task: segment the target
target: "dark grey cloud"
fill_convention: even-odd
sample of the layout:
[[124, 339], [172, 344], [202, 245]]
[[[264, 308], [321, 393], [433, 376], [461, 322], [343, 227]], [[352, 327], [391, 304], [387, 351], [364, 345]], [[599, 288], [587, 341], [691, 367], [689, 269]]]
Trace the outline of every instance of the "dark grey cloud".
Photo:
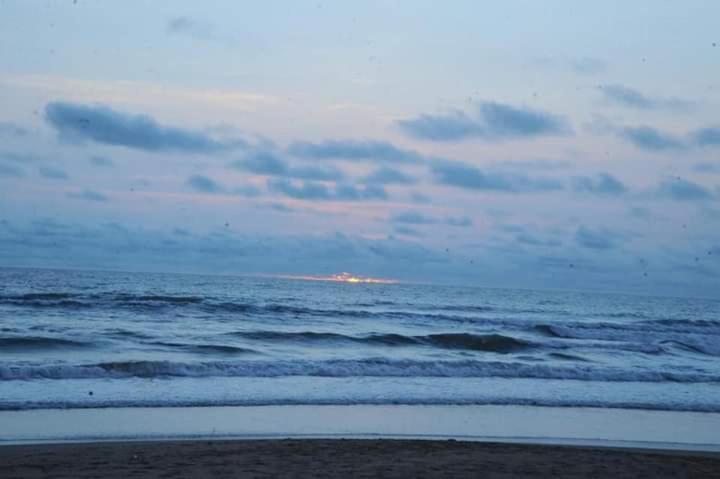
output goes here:
[[529, 138], [551, 135], [563, 135], [571, 133], [571, 129], [565, 119], [556, 115], [523, 107], [516, 107], [494, 102], [484, 102], [479, 105], [477, 113], [470, 115], [460, 111], [453, 111], [447, 114], [439, 115], [431, 115], [425, 114], [409, 120], [401, 120], [397, 123], [403, 131], [412, 137], [432, 141], [457, 141], [472, 138], [478, 138], [491, 141], [508, 139]]
[[631, 108], [643, 110], [661, 110], [682, 111], [692, 109], [692, 103], [688, 101], [672, 98], [664, 98], [650, 97], [637, 90], [621, 85], [614, 85], [609, 85], [601, 86], [600, 89], [605, 98], [616, 104]]
[[75, 199], [97, 202], [105, 202], [109, 201], [109, 197], [102, 193], [87, 189], [77, 192], [71, 192], [67, 193], [68, 197]]
[[114, 166], [114, 165], [113, 161], [109, 158], [101, 156], [92, 156], [90, 159], [91, 164], [102, 167], [110, 167]]
[[156, 152], [210, 153], [246, 146], [243, 140], [235, 140], [228, 142], [219, 142], [203, 132], [161, 125], [150, 116], [123, 113], [102, 105], [94, 105], [90, 106], [64, 102], [51, 102], [45, 107], [45, 119], [58, 133], [64, 139], [76, 141], [90, 140], [98, 143]]
[[41, 176], [45, 178], [57, 180], [65, 180], [70, 179], [66, 172], [60, 169], [51, 167], [41, 167], [37, 170]]
[[369, 185], [363, 188], [356, 187], [351, 185], [337, 185], [334, 189], [329, 187], [324, 184], [310, 181], [305, 181], [298, 183], [286, 179], [274, 178], [267, 181], [268, 190], [293, 198], [302, 200], [339, 201], [383, 200], [388, 197], [384, 189], [378, 186]]
[[398, 184], [409, 185], [417, 183], [417, 179], [416, 178], [397, 169], [386, 167], [381, 167], [362, 179], [362, 182], [370, 184]]
[[665, 198], [682, 201], [699, 201], [711, 199], [714, 195], [708, 189], [701, 185], [681, 178], [667, 179], [662, 182], [658, 188], [658, 195]]
[[23, 127], [11, 122], [4, 122], [0, 121], [0, 135], [9, 136], [22, 137], [28, 135], [28, 130]]
[[14, 165], [0, 164], [0, 178], [16, 178], [25, 176], [24, 170]]
[[431, 171], [437, 184], [439, 184], [475, 190], [480, 190], [510, 192], [532, 192], [560, 190], [564, 187], [558, 180], [543, 178], [533, 178], [519, 174], [491, 173], [484, 172], [477, 168], [462, 162], [436, 160], [431, 165]]
[[333, 159], [353, 161], [384, 163], [421, 163], [425, 159], [419, 154], [411, 150], [402, 149], [384, 141], [362, 140], [352, 140], [343, 139], [339, 140], [327, 140], [321, 143], [301, 142], [293, 142], [287, 150], [292, 155], [302, 158], [315, 159]]
[[186, 184], [196, 191], [204, 193], [221, 193], [224, 189], [215, 181], [208, 177], [201, 175], [195, 175], [190, 176], [187, 180]]
[[628, 127], [622, 128], [619, 132], [620, 137], [628, 141], [637, 147], [645, 150], [654, 151], [681, 150], [687, 147], [685, 142], [671, 134], [663, 132], [654, 128], [646, 126]]
[[232, 167], [260, 175], [292, 178], [319, 181], [338, 181], [344, 178], [343, 172], [332, 166], [296, 166], [290, 165], [287, 161], [276, 154], [268, 151], [262, 151], [258, 152], [253, 152], [247, 155], [243, 159], [230, 163]]
[[607, 173], [600, 173], [593, 176], [585, 176], [573, 178], [573, 190], [580, 193], [586, 193], [598, 195], [605, 195], [612, 196], [621, 195], [627, 192], [626, 186], [619, 180], [613, 176]]
[[576, 232], [575, 239], [578, 244], [586, 248], [598, 250], [608, 250], [617, 247], [618, 235], [609, 231], [602, 229], [591, 229], [581, 225]]
[[705, 147], [716, 146], [720, 146], [720, 128], [714, 128], [710, 127], [708, 128], [704, 128], [694, 131], [691, 135], [694, 143], [699, 146]]

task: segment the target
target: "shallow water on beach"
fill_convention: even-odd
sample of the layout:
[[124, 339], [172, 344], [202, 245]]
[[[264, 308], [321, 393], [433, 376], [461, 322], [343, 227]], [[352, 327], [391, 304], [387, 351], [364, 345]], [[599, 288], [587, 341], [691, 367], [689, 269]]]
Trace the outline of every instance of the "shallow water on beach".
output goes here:
[[520, 290], [404, 284], [355, 284], [282, 279], [191, 275], [0, 269], [0, 409], [55, 407], [275, 404], [538, 404], [564, 406], [597, 406], [708, 411], [720, 411], [720, 302], [711, 300], [645, 297], [616, 294]]

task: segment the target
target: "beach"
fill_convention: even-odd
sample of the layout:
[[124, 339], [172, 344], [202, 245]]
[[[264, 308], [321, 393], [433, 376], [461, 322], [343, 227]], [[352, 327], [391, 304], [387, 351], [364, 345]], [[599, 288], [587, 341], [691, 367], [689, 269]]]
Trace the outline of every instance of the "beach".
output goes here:
[[720, 310], [715, 302], [591, 293], [503, 290], [404, 284], [353, 284], [268, 278], [243, 278], [129, 273], [0, 270], [6, 289], [0, 295], [0, 456], [0, 477], [251, 477], [256, 476], [361, 477], [720, 477], [720, 377], [716, 365]]
[[98, 443], [5, 446], [0, 448], [0, 476], [7, 479], [104, 477], [108, 479], [136, 477], [151, 478], [300, 477], [480, 477], [503, 478], [544, 477], [580, 478], [692, 477], [705, 478], [720, 477], [720, 453], [664, 451], [468, 442], [449, 440], [400, 440], [288, 439], [282, 440], [201, 441]]
[[2, 437], [0, 444], [0, 478], [93, 477], [116, 478], [143, 477], [173, 478], [270, 477], [635, 477], [720, 477], [719, 414], [710, 413], [584, 408], [559, 408], [512, 406], [286, 406], [159, 408], [125, 408], [1, 411]]

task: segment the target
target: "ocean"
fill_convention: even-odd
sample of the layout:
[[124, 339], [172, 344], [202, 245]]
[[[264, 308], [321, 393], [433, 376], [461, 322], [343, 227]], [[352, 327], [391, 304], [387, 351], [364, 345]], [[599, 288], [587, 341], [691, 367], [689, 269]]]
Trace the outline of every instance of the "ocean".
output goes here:
[[540, 291], [414, 284], [370, 284], [224, 276], [18, 269], [0, 269], [0, 410], [59, 408], [321, 404], [534, 405], [565, 407], [595, 407], [720, 412], [720, 304], [719, 300], [640, 296], [592, 292]]

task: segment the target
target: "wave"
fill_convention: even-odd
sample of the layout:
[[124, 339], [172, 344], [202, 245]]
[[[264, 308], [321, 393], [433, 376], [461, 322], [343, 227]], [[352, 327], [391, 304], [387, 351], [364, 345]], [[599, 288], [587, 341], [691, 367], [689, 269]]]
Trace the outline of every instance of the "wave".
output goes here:
[[563, 366], [510, 362], [463, 360], [447, 361], [397, 360], [376, 358], [360, 360], [288, 360], [268, 361], [264, 360], [220, 361], [187, 363], [167, 361], [125, 361], [72, 365], [0, 365], [0, 380], [112, 378], [213, 377], [277, 377], [300, 376], [333, 377], [436, 377], [479, 378], [485, 377], [555, 379], [587, 381], [638, 382], [720, 383], [720, 375], [703, 373], [640, 369], [625, 369], [584, 365]]
[[[618, 400], [590, 399], [574, 397], [542, 398], [496, 396], [472, 398], [454, 398], [450, 397], [438, 398], [415, 397], [403, 395], [394, 396], [347, 398], [300, 398], [278, 397], [245, 398], [241, 397], [201, 398], [135, 399], [85, 399], [10, 401], [0, 400], [0, 411], [15, 411], [45, 409], [67, 409], [187, 407], [280, 406], [358, 406], [362, 405], [443, 406], [483, 406], [488, 405], [511, 406], [532, 406], [619, 409], [720, 413], [720, 405], [713, 402], [688, 403], [660, 398], [652, 400]], [[133, 436], [128, 439], [138, 439]]]
[[231, 345], [219, 344], [202, 344], [180, 343], [156, 341], [155, 342], [146, 343], [151, 345], [186, 350], [184, 351], [199, 353], [217, 353], [230, 355], [251, 354], [258, 354], [258, 351], [253, 349], [240, 347]]
[[85, 348], [94, 347], [95, 343], [59, 338], [32, 336], [8, 336], [4, 337], [0, 337], [0, 352], [9, 352], [34, 351], [47, 349], [70, 348]]
[[350, 336], [337, 333], [321, 332], [310, 332], [254, 331], [229, 333], [240, 338], [270, 342], [289, 342], [293, 343], [316, 342], [333, 342], [387, 346], [430, 346], [445, 349], [452, 349], [506, 353], [528, 349], [535, 346], [530, 342], [508, 336], [497, 334], [446, 333], [411, 336], [396, 334], [373, 334], [362, 336]]

